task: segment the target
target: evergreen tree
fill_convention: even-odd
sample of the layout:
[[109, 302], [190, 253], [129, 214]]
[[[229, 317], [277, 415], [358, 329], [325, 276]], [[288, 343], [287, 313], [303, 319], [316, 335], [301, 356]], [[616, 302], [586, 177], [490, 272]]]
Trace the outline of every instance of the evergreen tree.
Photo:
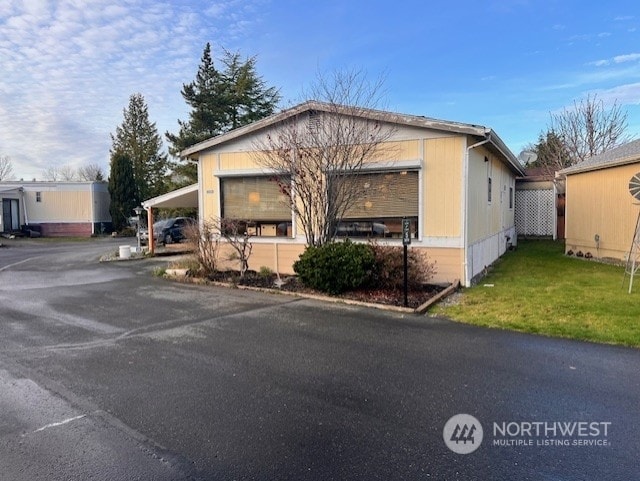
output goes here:
[[139, 203], [140, 199], [137, 197], [133, 165], [132, 161], [128, 154], [120, 151], [111, 154], [108, 188], [111, 200], [110, 205], [110, 212], [114, 230], [118, 231], [127, 226], [127, 219], [133, 215], [133, 210]]
[[[211, 47], [208, 42], [204, 49], [200, 64], [194, 81], [188, 84], [184, 84], [181, 93], [186, 102], [191, 108], [188, 121], [178, 121], [180, 131], [176, 134], [165, 132], [166, 138], [170, 144], [169, 152], [174, 156], [178, 156], [181, 151], [197, 143], [268, 116], [274, 112], [280, 99], [277, 89], [267, 86], [264, 80], [257, 74], [255, 57], [243, 61], [238, 53], [225, 52], [222, 61], [223, 71], [216, 69], [211, 53]], [[191, 162], [177, 162], [172, 167], [175, 173], [186, 178], [187, 183], [198, 181], [196, 165]]]
[[239, 53], [232, 53], [225, 50], [225, 56], [222, 61], [225, 66], [222, 76], [227, 88], [227, 110], [226, 129], [231, 130], [261, 119], [273, 113], [280, 97], [276, 87], [268, 87], [263, 79], [256, 74], [256, 57], [252, 57], [242, 62]]
[[130, 96], [128, 107], [123, 110], [124, 118], [123, 123], [117, 127], [115, 135], [111, 134], [112, 142], [112, 155], [119, 152], [127, 154], [132, 163], [137, 199], [145, 200], [167, 192], [167, 181], [168, 161], [167, 154], [162, 152], [162, 140], [157, 130], [155, 123], [150, 122], [147, 105], [143, 97], [139, 92]]

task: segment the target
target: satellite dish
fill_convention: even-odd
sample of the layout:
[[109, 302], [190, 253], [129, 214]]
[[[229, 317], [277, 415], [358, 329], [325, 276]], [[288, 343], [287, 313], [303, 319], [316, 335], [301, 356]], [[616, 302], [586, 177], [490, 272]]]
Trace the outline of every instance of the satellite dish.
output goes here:
[[630, 179], [629, 184], [629, 191], [632, 196], [637, 200], [640, 201], [640, 173], [637, 173]]
[[535, 152], [529, 151], [524, 150], [519, 153], [518, 157], [517, 157], [520, 163], [524, 166], [526, 166], [536, 161], [538, 156]]

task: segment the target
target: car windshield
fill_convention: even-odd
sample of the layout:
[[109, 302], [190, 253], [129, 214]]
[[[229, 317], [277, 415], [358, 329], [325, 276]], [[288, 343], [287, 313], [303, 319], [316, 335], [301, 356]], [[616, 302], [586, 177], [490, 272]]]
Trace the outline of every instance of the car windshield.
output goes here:
[[154, 232], [159, 232], [157, 231], [162, 230], [165, 226], [167, 224], [168, 220], [161, 220], [159, 221], [158, 221], [153, 224], [153, 228]]

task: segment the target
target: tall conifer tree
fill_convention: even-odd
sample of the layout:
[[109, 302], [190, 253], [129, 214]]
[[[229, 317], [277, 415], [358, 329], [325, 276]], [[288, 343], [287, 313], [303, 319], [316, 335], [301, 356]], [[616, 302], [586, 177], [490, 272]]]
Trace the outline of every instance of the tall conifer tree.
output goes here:
[[167, 154], [162, 152], [162, 141], [155, 124], [149, 120], [148, 108], [144, 98], [139, 92], [130, 96], [128, 107], [123, 110], [123, 123], [116, 128], [116, 133], [111, 135], [112, 141], [112, 154], [119, 152], [127, 154], [132, 161], [133, 173], [136, 189], [136, 197], [142, 201], [164, 193], [168, 190], [167, 185], [168, 160]]
[[[222, 60], [223, 70], [219, 70], [215, 67], [210, 44], [206, 43], [194, 82], [183, 85], [181, 93], [186, 102], [191, 108], [188, 121], [178, 121], [179, 131], [176, 135], [166, 131], [165, 136], [170, 145], [169, 152], [175, 157], [183, 150], [197, 143], [268, 116], [274, 112], [280, 99], [277, 88], [267, 86], [265, 81], [256, 73], [256, 57], [242, 60], [239, 53], [231, 53], [225, 50]], [[175, 172], [185, 177], [187, 182], [197, 182], [197, 167], [191, 162], [176, 162], [172, 167]]]
[[134, 215], [133, 210], [139, 203], [140, 199], [137, 197], [133, 165], [131, 158], [125, 153], [121, 151], [117, 151], [111, 154], [110, 167], [110, 172], [108, 184], [108, 189], [110, 196], [110, 213], [114, 230], [118, 231], [127, 226], [127, 219]]

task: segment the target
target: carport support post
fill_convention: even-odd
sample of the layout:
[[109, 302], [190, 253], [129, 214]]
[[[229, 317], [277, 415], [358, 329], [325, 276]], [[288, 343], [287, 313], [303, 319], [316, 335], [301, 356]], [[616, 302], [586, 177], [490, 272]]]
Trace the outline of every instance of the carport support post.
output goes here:
[[147, 211], [148, 240], [148, 244], [149, 252], [152, 256], [154, 253], [155, 246], [154, 244], [153, 221], [153, 214], [152, 207], [144, 207]]

